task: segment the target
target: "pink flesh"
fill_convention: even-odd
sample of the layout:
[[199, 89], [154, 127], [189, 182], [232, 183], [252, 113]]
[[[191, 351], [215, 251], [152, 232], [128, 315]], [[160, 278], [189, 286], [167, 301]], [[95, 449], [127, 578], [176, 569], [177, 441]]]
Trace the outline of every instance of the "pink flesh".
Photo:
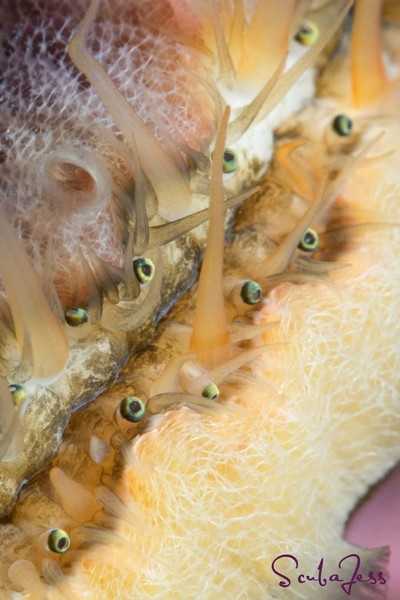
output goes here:
[[362, 548], [375, 548], [390, 545], [389, 571], [390, 579], [386, 586], [388, 592], [387, 600], [398, 600], [400, 596], [400, 511], [399, 506], [400, 484], [400, 465], [388, 475], [388, 477], [378, 484], [357, 509], [351, 518], [345, 533], [346, 539]]

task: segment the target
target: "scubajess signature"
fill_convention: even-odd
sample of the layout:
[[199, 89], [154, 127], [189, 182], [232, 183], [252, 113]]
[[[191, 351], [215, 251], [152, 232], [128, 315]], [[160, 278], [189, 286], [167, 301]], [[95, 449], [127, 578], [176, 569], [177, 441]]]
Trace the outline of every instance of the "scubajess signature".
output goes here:
[[[296, 572], [296, 581], [301, 584], [310, 581], [315, 581], [317, 585], [324, 587], [331, 584], [335, 585], [340, 583], [344, 593], [349, 596], [352, 594], [353, 586], [358, 583], [374, 585], [383, 585], [387, 583], [386, 579], [381, 570], [375, 575], [373, 571], [369, 571], [368, 574], [363, 574], [360, 556], [354, 552], [343, 557], [338, 563], [338, 572], [328, 573], [324, 568], [324, 558], [320, 558], [315, 574], [308, 574], [301, 572], [297, 573], [300, 569], [300, 565], [299, 561], [294, 555], [288, 554], [281, 554], [274, 559], [271, 566], [273, 573], [279, 577], [278, 585], [283, 588], [290, 588], [293, 578], [288, 576], [288, 570], [292, 571], [294, 565]], [[343, 569], [346, 564], [347, 568], [353, 566], [350, 579], [343, 575]]]

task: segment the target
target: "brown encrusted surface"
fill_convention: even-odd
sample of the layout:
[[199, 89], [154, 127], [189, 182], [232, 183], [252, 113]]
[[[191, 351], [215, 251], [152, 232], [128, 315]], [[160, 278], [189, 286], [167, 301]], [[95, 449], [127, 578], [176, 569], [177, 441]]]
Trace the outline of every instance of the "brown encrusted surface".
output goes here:
[[64, 429], [70, 417], [71, 412], [90, 401], [110, 385], [119, 370], [131, 354], [145, 346], [153, 336], [157, 319], [171, 306], [181, 292], [188, 287], [196, 275], [200, 256], [200, 248], [194, 236], [189, 234], [177, 242], [170, 243], [162, 252], [163, 271], [162, 292], [153, 314], [138, 328], [131, 331], [105, 330], [97, 323], [89, 335], [71, 346], [69, 362], [65, 372], [57, 382], [47, 387], [37, 386], [33, 391], [34, 396], [28, 405], [23, 424], [24, 450], [14, 462], [0, 462], [0, 517], [8, 514], [16, 500], [17, 492], [24, 480], [31, 478], [54, 453], [60, 443]]

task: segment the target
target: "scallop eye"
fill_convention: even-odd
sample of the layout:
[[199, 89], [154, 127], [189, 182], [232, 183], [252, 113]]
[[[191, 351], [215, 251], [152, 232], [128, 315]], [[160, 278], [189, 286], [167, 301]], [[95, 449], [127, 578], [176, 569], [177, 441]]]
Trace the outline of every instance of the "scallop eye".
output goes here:
[[320, 31], [317, 25], [310, 21], [305, 21], [301, 26], [295, 37], [296, 41], [305, 46], [310, 46], [314, 44], [318, 39], [320, 35]]
[[250, 280], [245, 282], [241, 289], [240, 295], [244, 303], [251, 305], [257, 304], [261, 300], [262, 296], [262, 288], [256, 281]]
[[309, 252], [313, 252], [317, 249], [319, 241], [319, 236], [315, 230], [309, 228], [305, 232], [298, 245], [298, 248], [304, 251]]
[[20, 407], [23, 402], [27, 399], [27, 393], [25, 389], [22, 385], [16, 384], [12, 384], [8, 387], [11, 393], [13, 402], [15, 407]]
[[143, 258], [138, 258], [133, 261], [133, 269], [136, 276], [140, 284], [144, 286], [151, 282], [154, 276], [155, 270], [155, 266], [153, 262], [148, 258], [142, 257]]
[[335, 132], [340, 136], [345, 137], [350, 135], [352, 130], [352, 122], [350, 118], [346, 115], [337, 115], [334, 119], [332, 123], [332, 127]]
[[212, 383], [210, 383], [203, 389], [202, 394], [202, 396], [210, 399], [213, 400], [218, 398], [220, 394], [220, 391], [216, 384]]
[[237, 169], [238, 165], [238, 158], [236, 153], [232, 150], [228, 148], [224, 150], [223, 157], [223, 172], [226, 173], [231, 173], [235, 171]]
[[69, 309], [65, 311], [65, 319], [68, 325], [75, 327], [79, 326], [87, 322], [89, 318], [87, 311], [82, 308], [74, 308]]
[[56, 553], [61, 554], [65, 553], [70, 547], [70, 538], [68, 534], [64, 530], [60, 529], [54, 529], [50, 531], [47, 542], [48, 547], [51, 551]]
[[144, 416], [145, 412], [145, 406], [143, 402], [139, 398], [135, 397], [126, 397], [121, 401], [120, 406], [120, 413], [123, 418], [130, 422], [135, 423], [139, 422]]

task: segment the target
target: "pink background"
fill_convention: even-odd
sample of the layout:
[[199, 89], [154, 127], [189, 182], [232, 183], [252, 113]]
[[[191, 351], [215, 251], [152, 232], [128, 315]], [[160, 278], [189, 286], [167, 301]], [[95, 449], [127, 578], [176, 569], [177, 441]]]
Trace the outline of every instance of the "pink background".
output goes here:
[[390, 580], [387, 586], [387, 600], [400, 600], [400, 464], [379, 484], [372, 491], [360, 505], [352, 516], [346, 530], [345, 536], [347, 540], [363, 548], [376, 548], [382, 546], [390, 546], [391, 552], [389, 567]]

